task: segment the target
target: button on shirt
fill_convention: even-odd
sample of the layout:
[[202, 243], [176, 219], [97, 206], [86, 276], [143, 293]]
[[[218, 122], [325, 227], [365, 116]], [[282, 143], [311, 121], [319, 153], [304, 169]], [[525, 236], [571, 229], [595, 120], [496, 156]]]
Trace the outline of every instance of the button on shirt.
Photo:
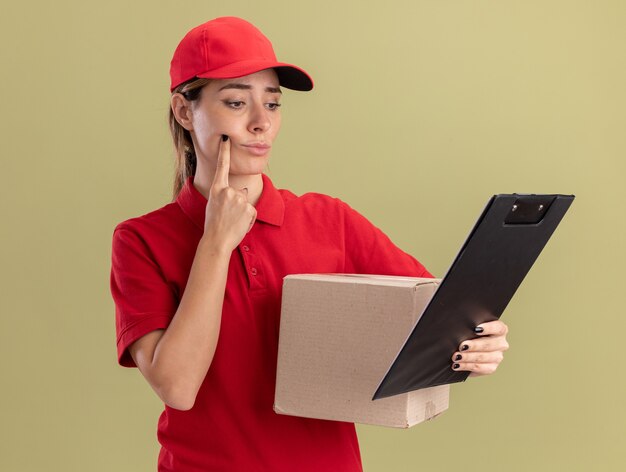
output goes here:
[[[283, 276], [296, 273], [361, 273], [432, 277], [416, 259], [399, 249], [372, 223], [339, 199], [316, 193], [298, 196], [287, 190], [275, 188], [269, 177], [263, 174], [263, 190], [256, 206], [257, 220], [230, 257], [219, 337], [214, 357], [192, 409], [181, 411], [166, 406], [158, 422], [158, 438], [161, 445], [158, 471], [248, 471], [350, 472], [362, 470], [359, 448], [354, 425], [349, 423], [279, 415], [273, 409]], [[198, 243], [203, 233], [206, 199], [194, 186], [190, 176], [175, 201], [147, 214], [117, 224], [113, 234], [110, 288], [115, 303], [118, 362], [131, 368], [135, 365], [128, 351], [129, 344], [153, 330], [167, 328], [183, 295]]]

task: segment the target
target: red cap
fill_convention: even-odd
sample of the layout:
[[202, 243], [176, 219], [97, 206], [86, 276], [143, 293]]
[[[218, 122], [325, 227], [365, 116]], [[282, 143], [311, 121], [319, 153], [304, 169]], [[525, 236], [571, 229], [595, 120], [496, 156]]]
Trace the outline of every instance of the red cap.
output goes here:
[[313, 81], [305, 71], [298, 67], [277, 61], [271, 42], [252, 24], [240, 18], [234, 17], [221, 17], [209, 21], [194, 28], [188, 32], [176, 48], [170, 67], [171, 91], [179, 85], [195, 77], [222, 79], [240, 77], [273, 67], [277, 74], [281, 86], [296, 90], [307, 91], [313, 89]]

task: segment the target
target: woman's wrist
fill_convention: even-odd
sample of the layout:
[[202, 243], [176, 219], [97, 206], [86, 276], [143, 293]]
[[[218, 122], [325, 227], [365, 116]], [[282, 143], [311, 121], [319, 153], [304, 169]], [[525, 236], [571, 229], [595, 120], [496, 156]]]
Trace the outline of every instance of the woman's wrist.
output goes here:
[[198, 248], [197, 252], [201, 250], [206, 253], [216, 256], [221, 256], [230, 258], [233, 249], [228, 247], [225, 243], [219, 240], [210, 234], [204, 233], [200, 240], [198, 244]]

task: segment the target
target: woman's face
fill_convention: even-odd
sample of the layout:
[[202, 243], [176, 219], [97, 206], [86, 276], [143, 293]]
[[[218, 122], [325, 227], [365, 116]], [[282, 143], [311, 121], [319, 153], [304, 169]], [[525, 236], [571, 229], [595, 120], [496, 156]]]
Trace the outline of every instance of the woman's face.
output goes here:
[[191, 107], [193, 131], [191, 131], [200, 171], [203, 163], [208, 164], [211, 174], [216, 165], [220, 139], [223, 134], [227, 134], [231, 142], [231, 156], [230, 173], [234, 175], [259, 174], [264, 170], [268, 161], [272, 144], [279, 131], [281, 123], [280, 103], [281, 93], [277, 76], [272, 68], [239, 78], [213, 80], [203, 87], [199, 98]]

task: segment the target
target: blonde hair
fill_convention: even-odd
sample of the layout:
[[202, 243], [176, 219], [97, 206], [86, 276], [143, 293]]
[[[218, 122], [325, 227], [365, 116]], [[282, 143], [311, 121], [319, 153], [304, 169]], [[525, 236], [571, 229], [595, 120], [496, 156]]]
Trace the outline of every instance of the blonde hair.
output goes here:
[[[177, 198], [187, 179], [191, 176], [195, 175], [196, 167], [196, 157], [190, 133], [177, 121], [170, 106], [169, 115], [169, 126], [173, 141], [175, 153], [175, 172], [173, 186], [173, 202]], [[201, 89], [212, 79], [194, 78], [181, 84], [174, 89], [171, 94], [180, 93], [189, 101], [199, 100]]]

